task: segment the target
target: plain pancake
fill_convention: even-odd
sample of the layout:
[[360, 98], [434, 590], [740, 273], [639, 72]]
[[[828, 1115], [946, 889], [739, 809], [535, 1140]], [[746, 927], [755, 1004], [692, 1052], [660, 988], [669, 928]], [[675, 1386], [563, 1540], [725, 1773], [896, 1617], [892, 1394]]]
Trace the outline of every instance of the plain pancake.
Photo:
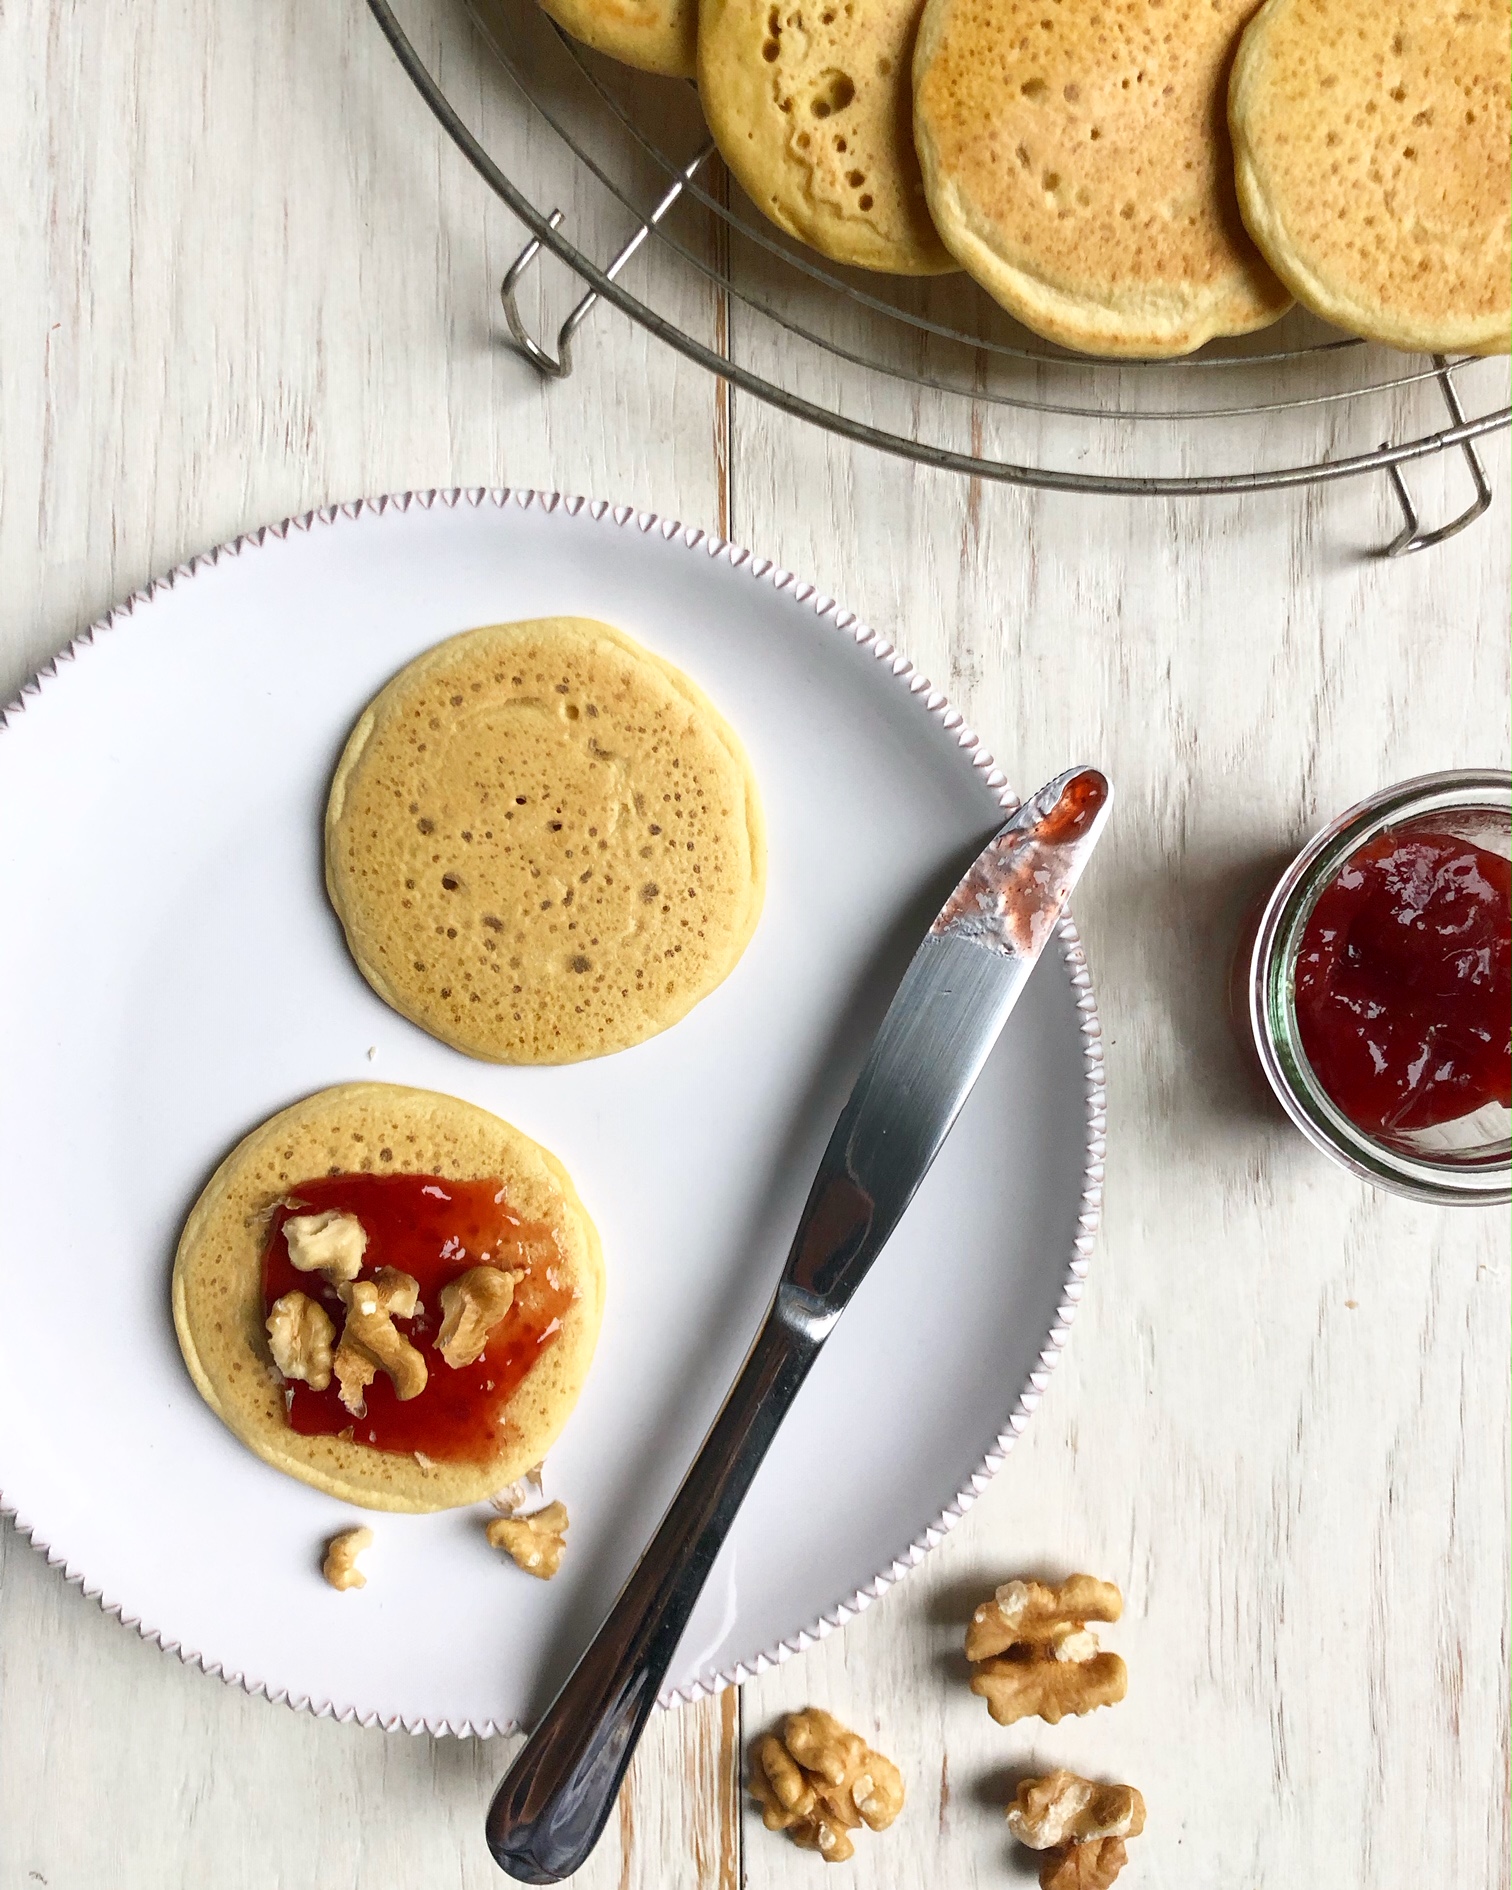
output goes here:
[[509, 1063], [569, 1063], [635, 1045], [675, 1023], [731, 972], [754, 931], [765, 894], [765, 835], [755, 780], [737, 737], [689, 678], [618, 631], [591, 620], [563, 617], [483, 628], [456, 636], [415, 660], [385, 688], [359, 720], [335, 773], [326, 816], [326, 884], [357, 964], [377, 992], [408, 1019], [469, 1055]]
[[1025, 326], [1064, 346], [1097, 355], [1154, 357], [1186, 354], [1214, 336], [1246, 333], [1278, 319], [1291, 300], [1248, 237], [1238, 211], [1223, 113], [1232, 50], [1257, 0], [927, 0], [914, 61], [915, 135], [933, 217], [942, 237], [968, 271]]
[[1373, 340], [1424, 352], [1506, 352], [1512, 320], [1512, 275], [1508, 0], [1380, 5], [1374, 0], [1268, 0], [1245, 33], [1231, 79], [1230, 110], [1241, 210], [1257, 242], [1300, 301], [1329, 321]]
[[696, 73], [697, 0], [539, 0], [543, 8], [570, 36], [617, 60], [645, 71], [674, 77], [691, 78]]
[[941, 273], [957, 267], [931, 223], [911, 131], [910, 65], [921, 0], [700, 0], [697, 76], [705, 115], [726, 164], [758, 208], [778, 226], [836, 261], [902, 275]]
[[[179, 1343], [196, 1388], [231, 1431], [269, 1464], [341, 1500], [374, 1509], [427, 1512], [482, 1500], [542, 1460], [573, 1409], [591, 1363], [603, 1307], [603, 1265], [598, 1236], [561, 1163], [519, 1131], [479, 1107], [439, 1093], [364, 1082], [325, 1090], [279, 1113], [249, 1134], [221, 1164], [196, 1202], [179, 1240], [171, 1296]], [[331, 1436], [301, 1436], [286, 1421], [283, 1389], [272, 1364], [265, 1324], [262, 1267], [268, 1214], [296, 1183], [334, 1173], [424, 1173], [457, 1180], [499, 1178], [509, 1207], [520, 1219], [550, 1226], [575, 1295], [557, 1334], [507, 1404], [499, 1451], [488, 1462], [427, 1462]]]

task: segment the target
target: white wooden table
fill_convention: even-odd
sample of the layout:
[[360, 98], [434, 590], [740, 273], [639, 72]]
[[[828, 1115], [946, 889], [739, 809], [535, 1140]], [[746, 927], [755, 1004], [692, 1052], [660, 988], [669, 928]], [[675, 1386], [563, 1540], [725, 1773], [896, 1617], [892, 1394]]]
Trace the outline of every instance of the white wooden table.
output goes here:
[[[1150, 1811], [1125, 1879], [1131, 1890], [1253, 1885], [1488, 1886], [1507, 1882], [1508, 1240], [1503, 1213], [1437, 1211], [1374, 1194], [1323, 1164], [1250, 1087], [1225, 1022], [1224, 969], [1245, 906], [1310, 829], [1378, 784], [1445, 765], [1507, 762], [1509, 571], [1506, 444], [1491, 442], [1499, 489], [1492, 516], [1444, 549], [1391, 566], [1364, 556], [1397, 526], [1385, 484], [1184, 504], [1040, 497], [963, 482], [845, 446], [726, 393], [609, 310], [593, 318], [572, 380], [547, 388], [500, 343], [495, 289], [520, 233], [431, 125], [360, 2], [141, 0], [126, 8], [14, 0], [0, 11], [0, 166], [6, 280], [0, 292], [0, 684], [5, 694], [117, 598], [198, 549], [324, 501], [425, 485], [525, 483], [622, 499], [719, 530], [815, 578], [903, 645], [952, 696], [1020, 783], [1085, 756], [1109, 767], [1123, 798], [1080, 911], [1105, 1023], [1111, 1117], [1106, 1216], [1084, 1311], [1035, 1422], [990, 1493], [925, 1567], [852, 1626], [741, 1692], [656, 1720], [585, 1884], [655, 1887], [813, 1884], [822, 1867], [740, 1810], [739, 1765], [748, 1739], [796, 1704], [824, 1703], [901, 1762], [911, 1795], [905, 1817], [847, 1867], [856, 1886], [1029, 1884], [1000, 1816], [1016, 1771], [1057, 1762], [1139, 1784]], [[308, 1720], [187, 1669], [101, 1615], [8, 1528], [0, 1538], [0, 1889], [433, 1890], [495, 1884], [480, 1822], [504, 1746], [395, 1736]], [[1124, 1586], [1128, 1702], [1082, 1721], [998, 1729], [965, 1688], [959, 1638], [971, 1604], [1012, 1573], [1089, 1569]], [[1461, 468], [1429, 463], [1412, 475], [1430, 518], [1457, 503]], [[814, 1486], [856, 1456], [838, 1439]]]

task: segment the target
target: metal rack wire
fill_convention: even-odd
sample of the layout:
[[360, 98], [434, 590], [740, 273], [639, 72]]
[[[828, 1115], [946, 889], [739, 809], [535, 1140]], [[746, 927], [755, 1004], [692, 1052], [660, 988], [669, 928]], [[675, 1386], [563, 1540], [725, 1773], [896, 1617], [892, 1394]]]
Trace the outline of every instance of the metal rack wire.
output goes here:
[[[642, 78], [586, 52], [557, 30], [530, 0], [463, 0], [474, 29], [528, 114], [571, 159], [570, 184], [589, 182], [628, 216], [630, 235], [602, 266], [571, 240], [561, 208], [544, 209], [491, 152], [415, 48], [387, 0], [368, 4], [411, 81], [464, 156], [531, 233], [502, 280], [503, 307], [513, 345], [545, 377], [569, 376], [578, 332], [602, 299], [732, 386], [836, 434], [936, 468], [1045, 489], [1116, 494], [1236, 494], [1386, 473], [1405, 521], [1384, 552], [1395, 557], [1443, 542], [1486, 512], [1492, 491], [1475, 442], [1512, 421], [1499, 362], [1404, 355], [1364, 345], [1296, 310], [1274, 329], [1168, 362], [1095, 362], [1056, 348], [1021, 329], [963, 277], [895, 280], [843, 269], [787, 240], [748, 206], [731, 205], [690, 87]], [[1421, 526], [1401, 468], [1452, 449], [1463, 455], [1473, 494], [1460, 514], [1432, 529]], [[544, 247], [566, 265], [585, 290], [557, 329], [554, 352], [538, 339], [521, 308], [521, 292]], [[1310, 420], [1316, 456], [1267, 466], [1265, 436], [1283, 415]], [[701, 337], [675, 307], [691, 282], [705, 284], [724, 313], [719, 333]], [[1024, 456], [1025, 437], [1053, 427], [1061, 463]], [[666, 267], [639, 267], [636, 292], [621, 278], [649, 244]], [[1422, 409], [1436, 395], [1445, 411], [1437, 425]], [[1395, 438], [1379, 439], [1383, 407]]]

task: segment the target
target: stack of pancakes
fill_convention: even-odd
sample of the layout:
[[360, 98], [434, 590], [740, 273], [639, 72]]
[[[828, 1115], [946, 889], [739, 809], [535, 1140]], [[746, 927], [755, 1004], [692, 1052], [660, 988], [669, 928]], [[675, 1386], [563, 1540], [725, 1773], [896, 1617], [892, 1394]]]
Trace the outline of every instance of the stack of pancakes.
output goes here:
[[707, 119], [730, 171], [771, 222], [837, 262], [913, 276], [964, 268], [1025, 326], [1064, 346], [1098, 356], [1163, 357], [1266, 326], [1297, 300], [1340, 327], [1392, 346], [1435, 352], [1507, 352], [1512, 321], [1509, 177], [1509, 0], [1160, 0], [696, 0], [634, 0], [541, 0], [567, 31], [636, 66], [696, 78]]

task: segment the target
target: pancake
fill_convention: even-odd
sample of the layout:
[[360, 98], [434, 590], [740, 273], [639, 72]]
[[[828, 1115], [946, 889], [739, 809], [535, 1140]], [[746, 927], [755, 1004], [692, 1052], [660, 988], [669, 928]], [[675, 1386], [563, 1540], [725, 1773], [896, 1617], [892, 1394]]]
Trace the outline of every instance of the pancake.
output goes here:
[[1257, 0], [1108, 0], [1073, 6], [1065, 0], [927, 0], [914, 59], [915, 135], [933, 219], [947, 245], [977, 281], [1028, 328], [1064, 346], [1099, 356], [1159, 357], [1186, 354], [1214, 336], [1244, 334], [1278, 319], [1291, 299], [1249, 239], [1239, 215], [1223, 115], [1232, 49]]
[[765, 836], [756, 783], [737, 737], [690, 679], [616, 630], [591, 620], [564, 617], [482, 628], [450, 639], [414, 661], [385, 688], [358, 721], [334, 776], [326, 817], [326, 884], [357, 964], [377, 993], [411, 1021], [467, 1054], [503, 1063], [574, 1062], [638, 1044], [676, 1022], [731, 972], [755, 929], [765, 893]]
[[697, 0], [539, 0], [544, 10], [572, 37], [617, 60], [646, 71], [667, 76], [690, 78], [696, 73]]
[[957, 267], [931, 223], [912, 139], [909, 71], [921, 0], [701, 0], [698, 35], [698, 85], [708, 123], [726, 164], [759, 209], [781, 228], [836, 261], [878, 271], [915, 275], [947, 272]]
[[1331, 322], [1373, 340], [1426, 353], [1506, 353], [1512, 324], [1509, 147], [1509, 9], [1506, 0], [1426, 0], [1383, 6], [1367, 0], [1268, 0], [1244, 34], [1232, 77], [1229, 106], [1241, 210], [1256, 241], [1298, 300]]
[[[189, 1373], [206, 1402], [236, 1436], [272, 1466], [348, 1503], [381, 1510], [427, 1512], [482, 1500], [544, 1458], [572, 1410], [591, 1363], [602, 1313], [604, 1268], [597, 1234], [561, 1163], [519, 1131], [480, 1108], [446, 1095], [383, 1084], [363, 1083], [330, 1088], [287, 1108], [250, 1133], [221, 1164], [194, 1205], [179, 1242], [171, 1281], [174, 1321]], [[570, 1299], [558, 1329], [505, 1403], [496, 1447], [476, 1460], [446, 1461], [378, 1448], [338, 1435], [302, 1435], [289, 1426], [284, 1385], [272, 1361], [265, 1321], [263, 1266], [273, 1213], [297, 1184], [320, 1176], [395, 1174], [502, 1181], [507, 1205], [521, 1221], [549, 1228], [557, 1252], [551, 1263]], [[448, 1367], [429, 1344], [420, 1347], [431, 1377], [443, 1382]]]

